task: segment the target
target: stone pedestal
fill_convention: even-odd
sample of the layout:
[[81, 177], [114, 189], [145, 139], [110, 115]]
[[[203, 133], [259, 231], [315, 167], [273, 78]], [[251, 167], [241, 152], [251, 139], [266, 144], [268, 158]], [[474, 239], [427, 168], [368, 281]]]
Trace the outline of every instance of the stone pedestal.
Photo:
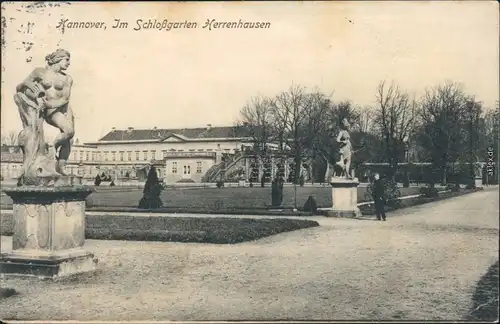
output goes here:
[[[91, 188], [80, 185], [69, 186], [63, 181], [61, 186], [49, 187], [23, 186], [6, 190], [5, 193], [13, 199], [13, 214], [14, 228], [12, 252], [8, 253], [2, 253], [0, 257], [0, 275], [13, 275], [55, 279], [56, 278], [96, 270], [97, 260], [92, 253], [83, 250], [85, 239], [85, 198], [93, 192]], [[79, 180], [72, 179], [67, 183], [73, 183]]]
[[478, 188], [483, 186], [483, 168], [481, 163], [475, 163], [474, 166], [474, 183], [475, 187], [479, 187]]
[[326, 210], [326, 216], [333, 217], [349, 217], [354, 218], [362, 215], [357, 205], [357, 189], [359, 182], [357, 178], [350, 179], [344, 178], [332, 178], [330, 182], [332, 189], [332, 200], [333, 204], [332, 208]]

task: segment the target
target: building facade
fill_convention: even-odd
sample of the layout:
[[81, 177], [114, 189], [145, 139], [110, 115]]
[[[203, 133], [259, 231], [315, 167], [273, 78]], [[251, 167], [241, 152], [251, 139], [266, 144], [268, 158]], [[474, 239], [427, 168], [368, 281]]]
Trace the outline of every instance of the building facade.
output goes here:
[[[247, 153], [252, 150], [251, 138], [245, 135], [245, 130], [239, 127], [213, 127], [209, 126], [201, 128], [171, 129], [135, 129], [130, 127], [125, 130], [113, 129], [99, 140], [82, 144], [77, 139], [73, 145], [66, 169], [67, 173], [81, 176], [88, 180], [92, 180], [98, 175], [103, 175], [116, 181], [138, 180], [144, 181], [151, 165], [155, 166], [159, 177], [166, 184], [189, 182], [214, 182], [221, 177], [228, 182], [243, 178], [247, 181], [260, 182], [263, 175], [267, 183], [280, 171], [287, 180], [295, 164], [290, 159], [271, 155], [267, 158], [258, 158]], [[17, 146], [2, 146], [1, 174], [4, 180], [16, 180], [22, 172], [22, 153]], [[268, 151], [274, 151], [271, 143]]]
[[[213, 127], [209, 125], [207, 127], [201, 128], [171, 129], [135, 129], [131, 127], [124, 130], [113, 129], [98, 141], [85, 144], [84, 153], [76, 151], [75, 156], [79, 158], [88, 156], [96, 158], [96, 169], [90, 168], [86, 169], [91, 177], [102, 173], [117, 178], [145, 179], [147, 171], [150, 165], [155, 165], [159, 177], [166, 183], [189, 182], [201, 182], [203, 175], [215, 164], [220, 162], [224, 153], [233, 154], [241, 149], [243, 143], [249, 142], [247, 138], [241, 136], [241, 130], [237, 127]], [[84, 165], [94, 164], [93, 161], [81, 160]]]
[[[81, 144], [77, 141], [73, 146], [67, 166], [67, 173], [83, 176], [87, 180], [103, 174], [114, 179], [145, 179], [150, 166], [155, 165], [159, 177], [166, 183], [187, 182], [201, 182], [204, 174], [215, 164], [220, 163], [223, 155], [232, 155], [242, 149], [242, 145], [249, 141], [238, 127], [215, 127], [209, 126], [201, 128], [169, 129], [135, 129], [131, 127], [121, 130], [113, 128], [110, 132], [97, 141]], [[22, 154], [18, 147], [4, 147], [2, 149], [2, 162], [1, 171], [4, 179], [15, 179], [20, 176], [22, 163]]]

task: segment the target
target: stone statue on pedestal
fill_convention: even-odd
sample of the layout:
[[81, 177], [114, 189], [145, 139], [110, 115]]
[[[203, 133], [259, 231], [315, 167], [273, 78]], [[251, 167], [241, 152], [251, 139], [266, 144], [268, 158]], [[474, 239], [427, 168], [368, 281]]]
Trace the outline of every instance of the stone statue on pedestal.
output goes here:
[[349, 132], [349, 124], [345, 117], [342, 121], [341, 129], [336, 139], [337, 142], [341, 144], [339, 149], [340, 157], [339, 161], [335, 163], [334, 167], [338, 168], [342, 171], [337, 175], [335, 174], [330, 180], [330, 184], [332, 188], [332, 207], [326, 210], [326, 216], [339, 217], [357, 217], [362, 214], [357, 205], [357, 189], [359, 182], [357, 178], [355, 178], [354, 171], [351, 167], [351, 161], [353, 150]]
[[349, 129], [350, 125], [345, 117], [342, 121], [342, 126], [336, 140], [341, 145], [339, 150], [340, 156], [340, 160], [335, 164], [342, 169], [341, 177], [352, 178], [350, 171], [351, 160], [352, 156], [352, 145], [350, 139]]
[[[92, 188], [82, 185], [80, 177], [65, 175], [64, 168], [70, 154], [72, 139], [74, 135], [74, 118], [69, 102], [73, 80], [65, 71], [69, 66], [70, 56], [68, 51], [60, 49], [46, 56], [47, 66], [43, 68], [35, 68], [26, 79], [17, 86], [14, 99], [19, 111], [23, 128], [19, 135], [19, 144], [23, 153], [23, 171], [16, 188], [9, 188], [3, 191], [13, 200], [13, 217], [16, 224], [13, 235], [12, 251], [0, 253], [0, 275], [13, 275], [53, 279], [96, 270], [98, 260], [94, 255], [83, 248], [85, 242], [86, 206], [86, 198], [93, 192]], [[51, 147], [44, 142], [43, 121], [61, 130]]]
[[[46, 56], [47, 66], [36, 68], [16, 88], [14, 99], [19, 111], [22, 122], [23, 128], [19, 135], [19, 144], [23, 153], [23, 171], [19, 181], [19, 185], [35, 185], [46, 186], [50, 184], [62, 175], [66, 175], [64, 169], [71, 150], [71, 141], [74, 135], [74, 118], [69, 102], [73, 80], [65, 71], [70, 66], [70, 53], [62, 48]], [[60, 133], [51, 146], [46, 145], [44, 140], [43, 121], [59, 129]]]

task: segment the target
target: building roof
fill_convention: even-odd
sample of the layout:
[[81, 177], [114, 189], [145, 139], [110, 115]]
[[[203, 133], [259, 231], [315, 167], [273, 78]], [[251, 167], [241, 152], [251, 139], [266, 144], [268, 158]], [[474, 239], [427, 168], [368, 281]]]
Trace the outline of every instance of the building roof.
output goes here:
[[233, 126], [227, 126], [225, 127], [212, 127], [194, 128], [172, 129], [137, 129], [131, 128], [123, 130], [114, 129], [100, 139], [98, 141], [142, 141], [153, 140], [160, 141], [168, 138], [172, 136], [177, 136], [186, 140], [215, 139], [237, 139], [245, 136], [247, 133], [243, 127]]

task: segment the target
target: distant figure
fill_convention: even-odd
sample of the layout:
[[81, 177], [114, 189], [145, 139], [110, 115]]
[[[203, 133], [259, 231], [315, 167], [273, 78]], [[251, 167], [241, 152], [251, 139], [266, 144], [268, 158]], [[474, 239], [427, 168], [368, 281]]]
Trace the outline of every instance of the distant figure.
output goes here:
[[95, 187], [96, 186], [99, 186], [102, 181], [101, 182], [101, 177], [98, 175], [97, 174], [94, 182]]
[[375, 173], [374, 176], [374, 180], [372, 194], [374, 201], [377, 220], [381, 220], [386, 221], [386, 215], [384, 210], [385, 198], [385, 191], [384, 184], [380, 177], [379, 173]]

